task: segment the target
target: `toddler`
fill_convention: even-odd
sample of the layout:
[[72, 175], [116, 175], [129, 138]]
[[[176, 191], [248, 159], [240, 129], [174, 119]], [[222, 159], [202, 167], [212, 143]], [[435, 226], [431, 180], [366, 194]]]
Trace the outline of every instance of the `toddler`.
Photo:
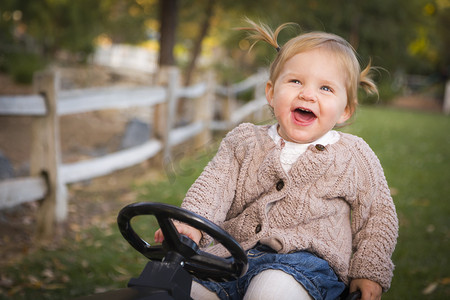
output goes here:
[[[223, 283], [200, 281], [193, 282], [191, 296], [196, 299], [337, 299], [348, 285], [351, 293], [358, 289], [362, 292], [362, 299], [380, 299], [383, 292], [390, 287], [394, 267], [391, 259], [398, 233], [398, 222], [392, 198], [380, 163], [373, 151], [361, 138], [332, 130], [335, 126], [346, 123], [355, 111], [357, 104], [357, 90], [359, 86], [370, 93], [377, 93], [377, 88], [369, 77], [370, 65], [361, 71], [355, 52], [348, 42], [336, 35], [322, 32], [305, 33], [293, 38], [281, 47], [277, 44], [277, 35], [287, 24], [281, 25], [274, 33], [269, 27], [249, 21], [251, 27], [246, 28], [257, 41], [267, 42], [279, 52], [270, 67], [270, 76], [265, 89], [266, 97], [276, 119], [276, 124], [259, 126], [243, 123], [226, 135], [215, 156], [189, 190], [181, 206], [205, 217], [228, 231], [246, 250], [249, 260], [249, 271], [236, 281]], [[211, 245], [211, 238], [184, 224], [177, 224], [177, 229], [204, 247], [209, 246], [206, 251], [223, 257], [230, 256], [222, 245]], [[164, 239], [159, 229], [155, 234], [155, 241], [160, 242]]]

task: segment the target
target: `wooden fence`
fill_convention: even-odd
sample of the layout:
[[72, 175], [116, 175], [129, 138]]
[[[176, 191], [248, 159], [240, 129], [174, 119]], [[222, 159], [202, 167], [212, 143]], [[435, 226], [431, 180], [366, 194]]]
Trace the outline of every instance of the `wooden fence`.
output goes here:
[[[204, 81], [193, 86], [183, 87], [179, 85], [179, 70], [175, 68], [168, 68], [165, 73], [167, 77], [166, 84], [155, 86], [129, 87], [112, 87], [59, 91], [59, 77], [57, 73], [47, 71], [35, 74], [33, 81], [36, 94], [25, 96], [12, 96], [0, 97], [0, 115], [25, 116], [32, 116], [31, 141], [30, 176], [0, 181], [0, 209], [31, 201], [42, 200], [37, 218], [37, 232], [40, 237], [47, 237], [53, 234], [55, 224], [65, 220], [67, 216], [67, 184], [78, 182], [109, 174], [115, 171], [138, 164], [162, 152], [164, 159], [170, 159], [172, 147], [189, 140], [193, 140], [197, 147], [204, 145], [210, 138], [211, 130], [228, 130], [250, 115], [260, 111], [266, 102], [264, 95], [264, 84], [268, 74], [262, 71], [233, 86], [223, 87], [216, 84], [212, 73], [206, 74]], [[65, 164], [61, 161], [59, 122], [60, 116], [98, 110], [113, 109], [121, 110], [133, 107], [153, 107], [154, 113], [153, 124], [154, 132], [153, 137], [143, 144], [97, 158]], [[194, 115], [191, 123], [182, 127], [174, 127], [177, 102], [181, 99], [185, 101], [194, 101]], [[237, 94], [249, 89], [254, 89], [254, 99], [237, 108], [235, 99]], [[224, 118], [220, 120], [213, 120], [214, 108], [219, 102], [220, 98], [222, 102], [221, 108]]]

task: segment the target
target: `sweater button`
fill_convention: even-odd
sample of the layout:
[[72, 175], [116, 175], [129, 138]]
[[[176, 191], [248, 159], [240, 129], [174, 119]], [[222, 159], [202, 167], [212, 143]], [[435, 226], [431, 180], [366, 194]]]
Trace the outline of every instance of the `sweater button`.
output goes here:
[[315, 147], [318, 151], [324, 151], [325, 150], [325, 146], [320, 144], [316, 144]]
[[281, 180], [277, 182], [276, 186], [276, 190], [279, 191], [282, 189], [283, 189], [284, 185], [284, 182], [285, 181]]
[[258, 224], [255, 229], [255, 233], [257, 234], [257, 233], [261, 232], [262, 227], [261, 224]]

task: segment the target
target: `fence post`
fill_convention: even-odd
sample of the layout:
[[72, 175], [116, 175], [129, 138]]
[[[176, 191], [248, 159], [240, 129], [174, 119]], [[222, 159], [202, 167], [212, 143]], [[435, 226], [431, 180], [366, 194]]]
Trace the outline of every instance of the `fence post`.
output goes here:
[[227, 129], [231, 129], [236, 125], [234, 124], [233, 123], [232, 116], [233, 112], [236, 108], [236, 93], [233, 87], [233, 85], [229, 85], [227, 88], [227, 98], [225, 99], [224, 112], [224, 118], [226, 123]]
[[170, 132], [173, 127], [175, 117], [178, 97], [179, 81], [179, 70], [175, 67], [167, 67], [159, 71], [163, 75], [157, 79], [160, 84], [167, 86], [167, 96], [165, 102], [156, 106], [155, 111], [154, 118], [155, 134], [158, 139], [162, 140], [163, 146], [163, 160], [164, 164], [169, 163], [171, 158]]
[[[259, 99], [263, 97], [265, 97], [265, 93], [266, 81], [260, 81], [262, 82], [256, 84], [255, 86], [254, 93], [254, 99]], [[266, 121], [265, 118], [265, 110], [262, 108], [255, 113], [255, 119], [259, 122]], [[258, 75], [262, 78], [265, 74], [265, 71], [261, 69], [258, 71]]]
[[444, 114], [449, 115], [450, 113], [450, 81], [449, 79], [446, 83], [444, 95], [444, 101], [443, 108]]
[[[155, 138], [161, 140], [164, 148], [166, 144], [167, 133], [166, 135], [167, 128], [165, 126], [165, 120], [167, 113], [167, 95], [166, 100], [159, 104], [155, 105], [153, 116], [153, 134]], [[157, 77], [157, 85], [167, 86], [167, 80], [166, 76], [161, 75], [166, 74], [167, 70], [165, 69], [159, 69]]]
[[204, 147], [211, 139], [211, 132], [210, 125], [213, 118], [213, 106], [215, 98], [215, 91], [216, 85], [214, 71], [209, 71], [205, 73], [206, 90], [203, 96], [196, 99], [195, 100], [194, 122], [201, 122], [203, 126], [202, 132], [198, 134], [195, 138], [194, 144], [195, 150]]
[[35, 74], [33, 80], [34, 89], [36, 93], [40, 94], [44, 97], [46, 106], [46, 116], [38, 117], [33, 118], [32, 126], [31, 130], [32, 134], [30, 163], [30, 172], [31, 176], [44, 176], [47, 181], [48, 191], [39, 208], [37, 218], [37, 238], [42, 239], [50, 238], [54, 233], [56, 223], [66, 220], [67, 214], [67, 193], [65, 185], [59, 175], [59, 166], [61, 162], [60, 144], [59, 137], [59, 122], [57, 112], [57, 93], [59, 86], [59, 76], [51, 71], [44, 71]]

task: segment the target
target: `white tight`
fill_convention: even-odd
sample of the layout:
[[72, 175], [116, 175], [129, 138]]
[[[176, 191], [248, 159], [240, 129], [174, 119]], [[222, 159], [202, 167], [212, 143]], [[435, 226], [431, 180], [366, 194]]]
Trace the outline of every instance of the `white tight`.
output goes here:
[[[262, 272], [257, 275], [252, 279], [243, 299], [246, 300], [267, 300], [272, 299], [277, 300], [281, 299], [286, 300], [292, 299], [299, 300], [310, 300], [312, 299], [302, 285], [297, 282], [292, 276], [282, 271], [270, 269]], [[197, 282], [192, 283], [191, 297], [195, 300], [215, 300], [219, 299], [217, 295]]]

